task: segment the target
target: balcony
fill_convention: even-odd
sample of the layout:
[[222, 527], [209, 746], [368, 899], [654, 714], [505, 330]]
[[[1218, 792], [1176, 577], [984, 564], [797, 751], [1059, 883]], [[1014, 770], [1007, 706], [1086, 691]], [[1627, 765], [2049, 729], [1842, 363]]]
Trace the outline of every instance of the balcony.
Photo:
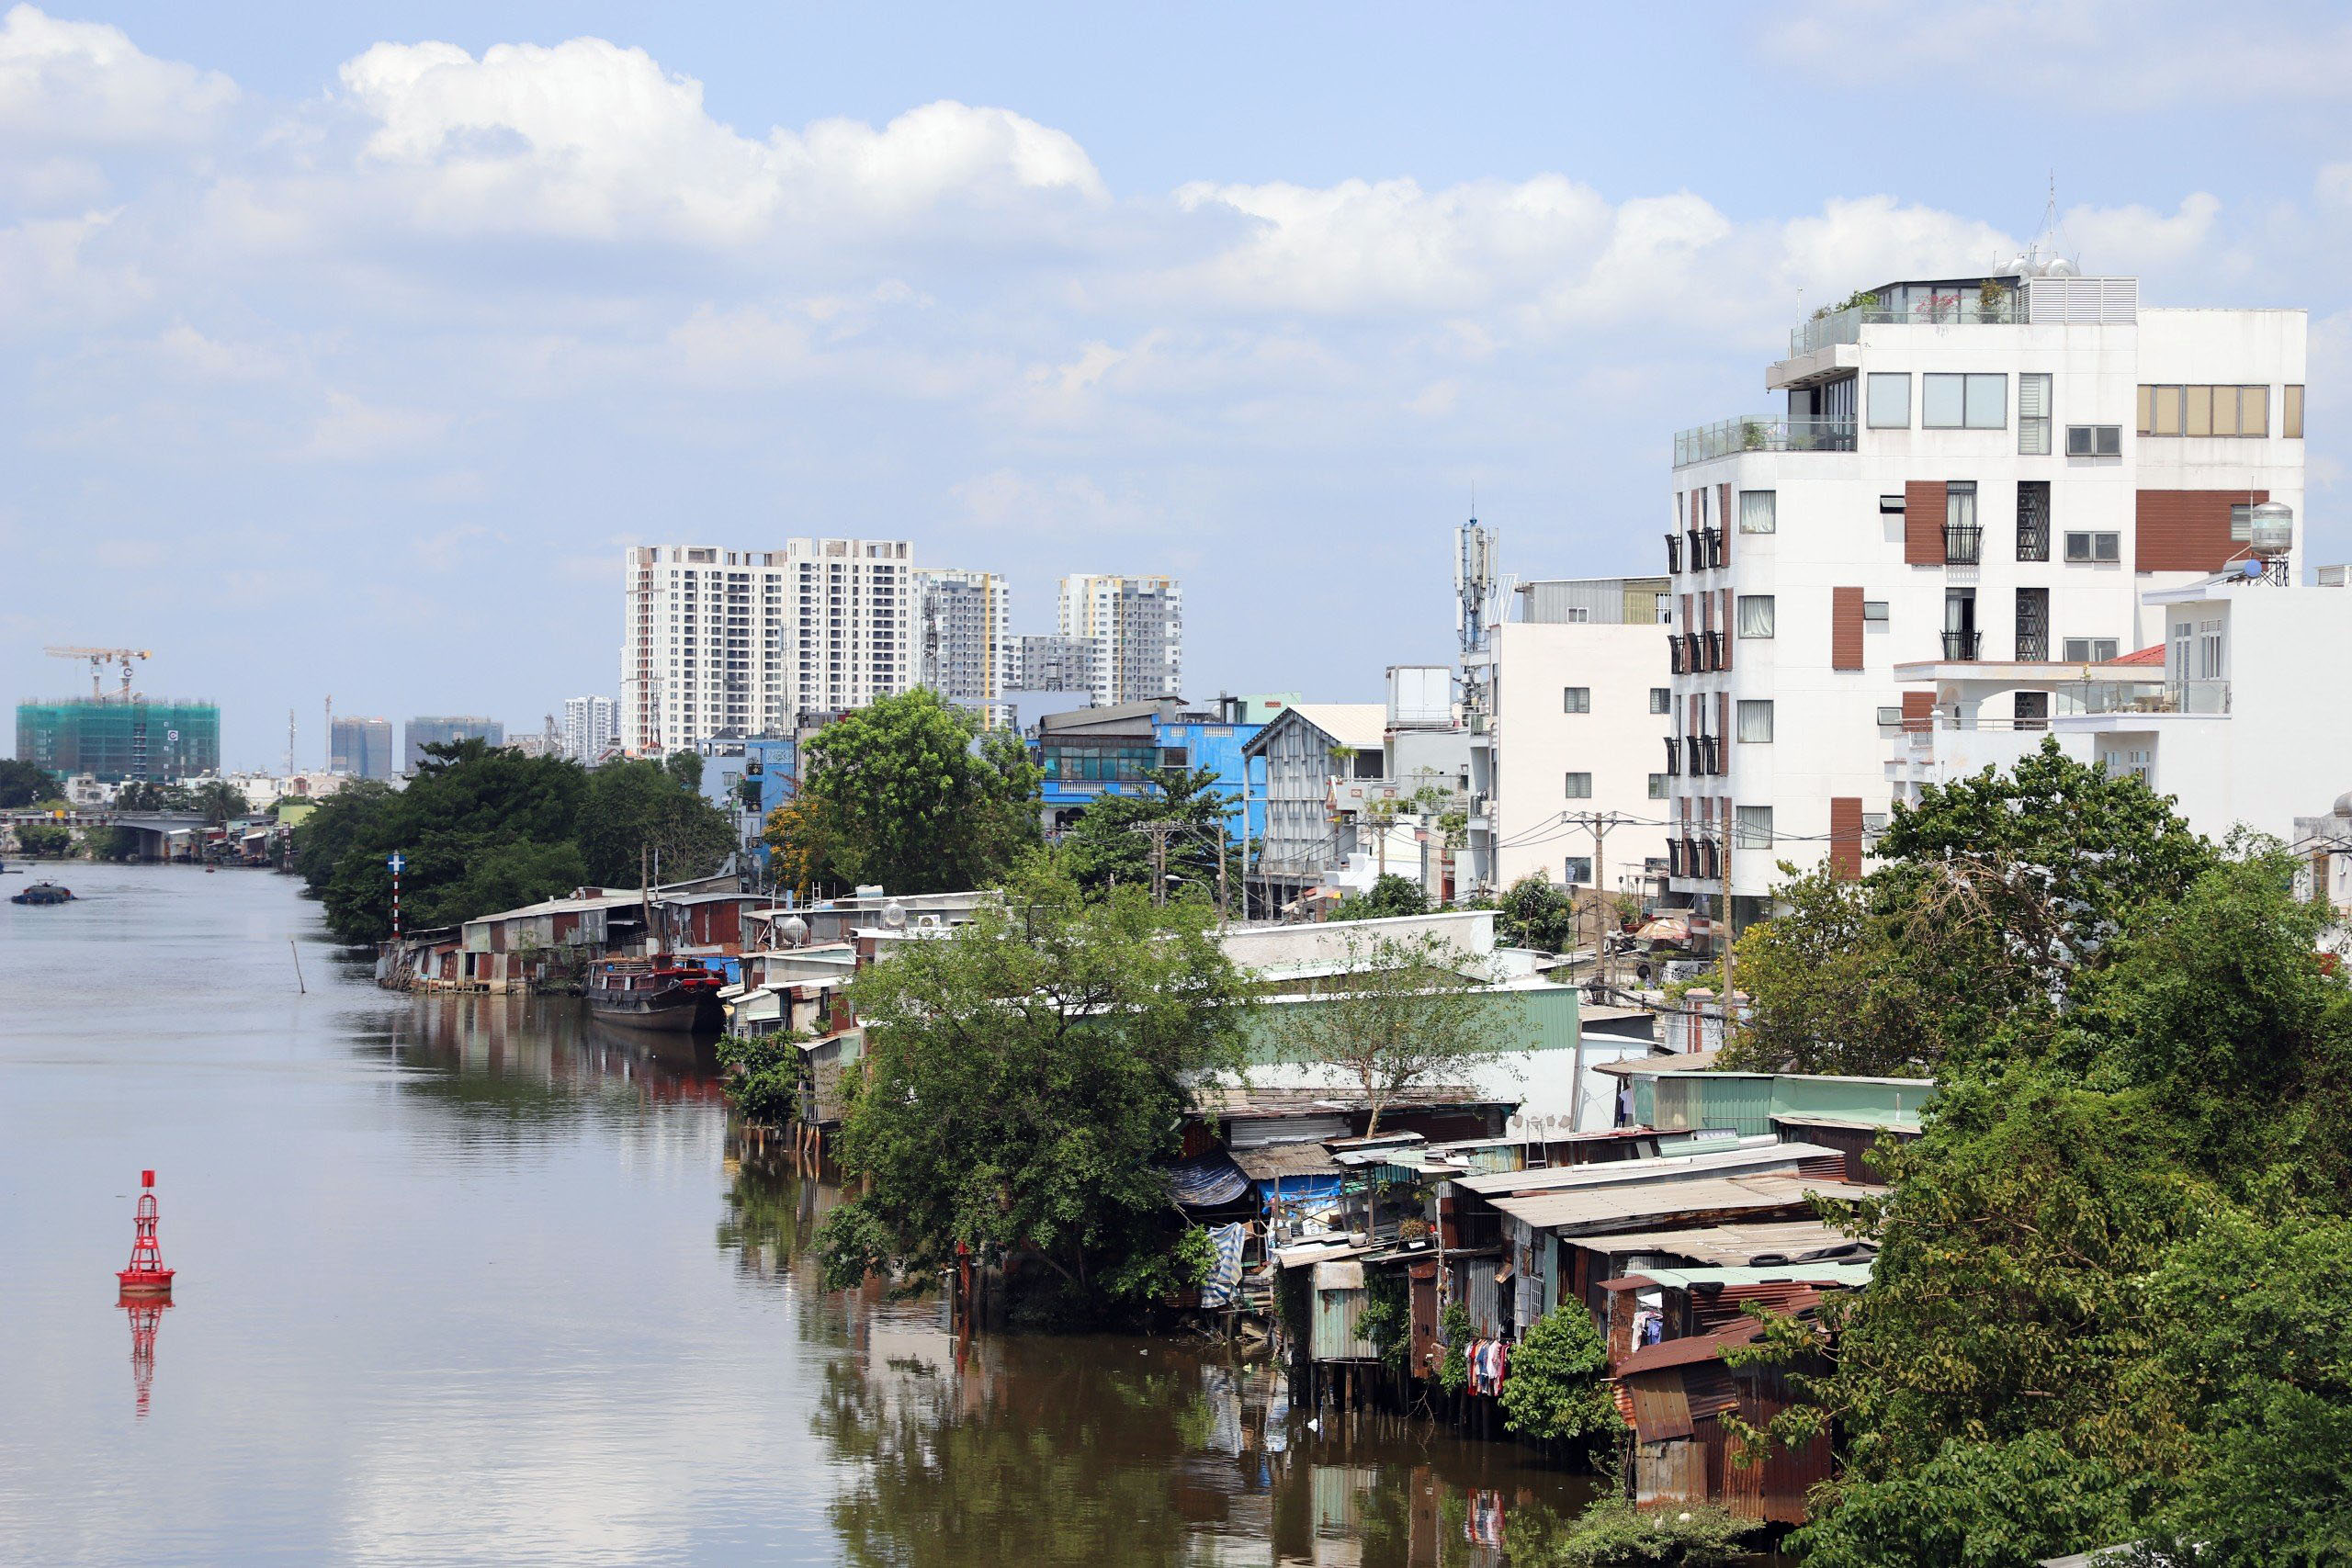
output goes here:
[[1685, 872], [1685, 840], [1679, 839], [1669, 839], [1667, 842], [1669, 876], [1679, 877], [1689, 874]]
[[1670, 776], [1679, 776], [1681, 773], [1681, 747], [1676, 737], [1668, 736], [1663, 738], [1667, 754], [1666, 773]]
[[1711, 668], [1706, 661], [1704, 641], [1701, 634], [1694, 632], [1687, 632], [1682, 635], [1685, 645], [1684, 655], [1688, 672], [1703, 672]]
[[1975, 565], [1981, 562], [1983, 529], [1980, 525], [1958, 525], [1947, 524], [1944, 528], [1945, 559], [1949, 565]]
[[1724, 532], [1719, 528], [1708, 528], [1701, 532], [1701, 542], [1704, 548], [1706, 567], [1718, 569], [1725, 566], [1726, 553]]
[[1679, 468], [1743, 452], [1855, 451], [1855, 422], [1850, 419], [1812, 418], [1788, 419], [1753, 415], [1678, 432], [1675, 440], [1674, 467]]
[[1695, 776], [1706, 774], [1709, 771], [1705, 765], [1705, 754], [1702, 749], [1703, 737], [1692, 735], [1684, 737], [1689, 773]]
[[1809, 354], [1836, 344], [1859, 344], [1861, 326], [1875, 324], [1899, 325], [2014, 324], [2026, 320], [2024, 302], [2018, 289], [1978, 287], [1934, 292], [1915, 301], [1906, 309], [1893, 309], [1875, 297], [1871, 303], [1822, 312], [1790, 331], [1790, 357]]
[[1978, 660], [1982, 634], [1973, 630], [1947, 630], [1942, 633], [1943, 659], [1948, 661], [1974, 661]]
[[2231, 712], [2231, 683], [2225, 680], [2193, 680], [2171, 682], [2158, 689], [2128, 682], [2098, 682], [2075, 683], [2058, 688], [2056, 713], [2060, 717], [2074, 714], [2177, 714], [2225, 716]]
[[1682, 547], [1678, 533], [1668, 532], [1664, 536], [1667, 548], [1668, 571], [1669, 575], [1679, 575], [1682, 570]]
[[1669, 633], [1668, 638], [1669, 652], [1670, 673], [1679, 675], [1695, 672], [1689, 667], [1684, 637], [1678, 634]]
[[1705, 668], [1713, 672], [1725, 669], [1725, 648], [1724, 634], [1719, 631], [1710, 631], [1702, 634], [1702, 650], [1705, 660]]

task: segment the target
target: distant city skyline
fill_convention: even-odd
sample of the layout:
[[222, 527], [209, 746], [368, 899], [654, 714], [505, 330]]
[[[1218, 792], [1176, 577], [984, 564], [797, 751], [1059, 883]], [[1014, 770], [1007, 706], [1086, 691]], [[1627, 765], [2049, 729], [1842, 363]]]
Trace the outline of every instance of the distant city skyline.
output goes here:
[[[19, 5], [0, 17], [1, 551], [44, 591], [0, 605], [0, 690], [16, 701], [58, 687], [42, 645], [126, 642], [156, 650], [144, 684], [215, 698], [230, 768], [281, 766], [290, 706], [301, 759], [322, 757], [321, 701], [370, 715], [473, 711], [529, 731], [554, 703], [609, 684], [611, 561], [626, 545], [663, 535], [917, 537], [925, 560], [1001, 573], [1026, 633], [1066, 570], [1107, 569], [1185, 581], [1188, 693], [1295, 688], [1322, 702], [1375, 699], [1385, 666], [1451, 656], [1450, 529], [1477, 503], [1510, 572], [1531, 578], [1658, 570], [1659, 492], [1679, 429], [1775, 406], [1755, 370], [1814, 310], [1895, 277], [1972, 276], [2035, 235], [2054, 174], [2064, 241], [2089, 272], [2138, 275], [2146, 304], [2311, 308], [2309, 556], [2340, 561], [2352, 289], [2335, 259], [2352, 228], [2352, 138], [2341, 129], [2352, 28], [2321, 6], [2064, 7], [2022, 58], [2008, 13], [1815, 0], [1684, 17], [1493, 5], [1432, 22], [1419, 10], [1306, 6], [1252, 19], [1250, 50], [1190, 12], [1137, 10], [1076, 30], [1057, 13], [681, 7], [640, 14], [356, 4], [304, 13], [106, 0], [71, 15]], [[1978, 105], [1966, 157], [1922, 158], [1904, 138], [1863, 138], [1828, 158], [1731, 159], [1800, 76], [1818, 121], [1891, 124], [1932, 89]], [[2216, 78], [2261, 85], [2231, 97], [2232, 138], [2205, 136]], [[1659, 81], [1690, 85], [1671, 117], [1651, 113]], [[1868, 70], [1820, 70], [1868, 39]]]

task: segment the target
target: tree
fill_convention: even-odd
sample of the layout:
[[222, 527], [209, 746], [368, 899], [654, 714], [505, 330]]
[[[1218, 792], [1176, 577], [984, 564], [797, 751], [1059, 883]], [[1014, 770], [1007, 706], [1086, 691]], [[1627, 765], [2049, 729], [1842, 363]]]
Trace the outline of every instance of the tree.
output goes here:
[[780, 1032], [757, 1036], [724, 1035], [718, 1043], [715, 1053], [725, 1076], [724, 1091], [729, 1103], [748, 1122], [773, 1128], [786, 1126], [799, 1119], [803, 1066], [800, 1034]]
[[35, 806], [53, 796], [57, 791], [46, 771], [28, 761], [8, 759], [0, 761], [0, 808], [15, 809]]
[[[686, 774], [699, 778], [700, 757], [684, 751], [664, 761], [614, 759], [589, 772], [578, 837], [586, 865], [586, 880], [597, 886], [633, 887], [658, 867], [659, 880], [672, 884], [713, 874], [739, 847], [729, 816], [706, 799]], [[681, 758], [695, 764], [692, 770], [678, 767]]]
[[1353, 920], [1427, 914], [1427, 898], [1419, 884], [1397, 874], [1385, 873], [1376, 877], [1365, 895], [1345, 897], [1329, 917], [1334, 920]]
[[20, 852], [33, 858], [57, 858], [72, 853], [74, 840], [73, 830], [61, 823], [22, 822], [14, 829]]
[[833, 858], [833, 847], [828, 836], [829, 818], [815, 801], [797, 796], [783, 801], [768, 815], [762, 835], [771, 852], [770, 867], [775, 885], [796, 888], [805, 897], [823, 879]]
[[1498, 939], [1504, 945], [1555, 953], [1573, 950], [1576, 945], [1576, 916], [1572, 896], [1537, 873], [1531, 873], [1510, 885], [1498, 902]]
[[1499, 1399], [1507, 1428], [1523, 1437], [1550, 1442], [1611, 1435], [1623, 1428], [1612, 1398], [1603, 1384], [1609, 1360], [1606, 1348], [1582, 1301], [1568, 1301], [1532, 1325], [1519, 1345], [1512, 1348]]
[[208, 779], [198, 784], [189, 793], [189, 808], [203, 815], [211, 825], [220, 826], [252, 814], [250, 802], [241, 790], [224, 780]]
[[1141, 1303], [1173, 1282], [1174, 1218], [1167, 1170], [1192, 1080], [1214, 1068], [1238, 1067], [1249, 998], [1242, 978], [1211, 937], [1208, 911], [1186, 903], [1155, 909], [1138, 887], [1090, 902], [1066, 874], [1035, 859], [1012, 877], [1004, 908], [986, 908], [947, 939], [910, 943], [853, 981], [853, 1003], [866, 1030], [867, 1056], [837, 1145], [844, 1168], [865, 1190], [828, 1217], [820, 1242], [829, 1280], [847, 1286], [876, 1271], [919, 1278], [949, 1264], [964, 1247], [980, 1263], [1033, 1262], [1058, 1282], [1065, 1315], [1085, 1317]]
[[[1150, 773], [1143, 795], [1099, 795], [1061, 839], [1060, 850], [1067, 871], [1087, 893], [1098, 895], [1115, 886], [1149, 886], [1152, 861], [1150, 838], [1136, 829], [1144, 823], [1172, 822], [1182, 829], [1169, 836], [1166, 867], [1171, 878], [1170, 896], [1213, 897], [1217, 886], [1219, 853], [1227, 853], [1228, 821], [1238, 796], [1216, 789], [1215, 769], [1166, 768]], [[1228, 860], [1227, 877], [1238, 882], [1238, 860]]]
[[1344, 969], [1319, 985], [1316, 1001], [1290, 1005], [1282, 1016], [1290, 1055], [1337, 1069], [1358, 1083], [1371, 1112], [1365, 1136], [1375, 1133], [1385, 1109], [1411, 1089], [1432, 1088], [1478, 1056], [1524, 1048], [1528, 1027], [1523, 1012], [1508, 993], [1492, 992], [1472, 970], [1477, 961], [1434, 933], [1368, 939], [1352, 931], [1343, 935]]
[[882, 699], [833, 721], [808, 743], [802, 796], [808, 809], [823, 814], [824, 829], [813, 838], [827, 848], [830, 874], [848, 882], [879, 885], [903, 894], [968, 889], [996, 885], [1022, 854], [1043, 840], [1037, 807], [1039, 774], [1019, 738], [1001, 730], [979, 734], [976, 716], [944, 702], [925, 687]]
[[1898, 802], [1875, 851], [1881, 863], [1857, 886], [1838, 886], [1827, 868], [1786, 882], [1775, 892], [1788, 910], [1744, 934], [1736, 968], [1753, 1012], [1725, 1063], [1751, 1069], [1874, 1074], [1936, 1068], [1957, 1054], [1998, 1055], [2064, 1010], [2079, 978], [2110, 963], [2127, 927], [2148, 909], [2177, 899], [2220, 857], [2135, 776], [2077, 764], [2049, 740], [2005, 774], [1992, 769], [1946, 786], [1928, 786], [1917, 807]]

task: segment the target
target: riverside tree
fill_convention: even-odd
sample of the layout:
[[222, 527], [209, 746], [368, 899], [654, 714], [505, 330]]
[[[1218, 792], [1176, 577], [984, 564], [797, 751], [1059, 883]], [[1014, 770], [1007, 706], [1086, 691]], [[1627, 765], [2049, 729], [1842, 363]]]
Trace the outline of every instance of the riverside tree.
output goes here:
[[1341, 972], [1316, 982], [1317, 1000], [1287, 1006], [1282, 1015], [1286, 1055], [1330, 1067], [1360, 1087], [1370, 1112], [1365, 1136], [1374, 1134], [1385, 1109], [1412, 1091], [1444, 1085], [1476, 1057], [1525, 1048], [1532, 1033], [1521, 1003], [1508, 993], [1493, 992], [1476, 972], [1476, 960], [1432, 932], [1404, 936], [1348, 931], [1340, 938], [1345, 957]]
[[768, 840], [813, 880], [880, 885], [898, 894], [994, 886], [1022, 855], [1043, 841], [1037, 807], [1039, 774], [1019, 736], [1004, 730], [980, 731], [977, 715], [947, 703], [927, 688], [883, 698], [831, 722], [809, 742], [797, 800], [790, 812], [771, 815]]
[[59, 792], [45, 771], [31, 762], [15, 759], [0, 760], [0, 808], [23, 808], [57, 797]]
[[[2344, 1560], [2352, 1540], [2352, 995], [2324, 942], [2334, 914], [2291, 897], [2292, 860], [2273, 845], [2205, 846], [2134, 779], [2111, 779], [2045, 751], [2017, 770], [1939, 794], [1893, 834], [1895, 872], [1851, 900], [1805, 889], [1753, 951], [1789, 968], [1754, 977], [1771, 1061], [1890, 1066], [1908, 1029], [1943, 1086], [1919, 1140], [1883, 1156], [1894, 1190], [1857, 1214], [1880, 1247], [1869, 1288], [1828, 1303], [1835, 1360], [1771, 1435], [1794, 1443], [1831, 1431], [1843, 1470], [1795, 1540], [1810, 1568], [1959, 1562], [1997, 1568], [2124, 1540], [2151, 1540], [2182, 1562], [2267, 1565]], [[1841, 947], [1865, 944], [1899, 992], [1901, 1020], [1871, 1015], [1867, 986], [1831, 964]], [[1833, 977], [1813, 1012], [1776, 1013], [1805, 974]], [[1882, 1042], [1879, 1059], [1833, 1052], [1859, 1040]]]
[[1186, 902], [1155, 909], [1138, 886], [1091, 902], [1066, 874], [1035, 856], [1010, 879], [1005, 900], [944, 939], [911, 942], [852, 982], [853, 1004], [866, 1031], [867, 1056], [836, 1146], [845, 1171], [865, 1188], [826, 1219], [819, 1246], [829, 1282], [846, 1288], [876, 1272], [919, 1280], [952, 1264], [962, 1248], [981, 1264], [1006, 1263], [1051, 1277], [1054, 1288], [1031, 1306], [1049, 1321], [1073, 1322], [1120, 1315], [1179, 1282], [1171, 1255], [1178, 1233], [1166, 1164], [1179, 1150], [1178, 1125], [1199, 1075], [1239, 1066], [1249, 998], [1242, 977], [1214, 941], [1207, 909]]

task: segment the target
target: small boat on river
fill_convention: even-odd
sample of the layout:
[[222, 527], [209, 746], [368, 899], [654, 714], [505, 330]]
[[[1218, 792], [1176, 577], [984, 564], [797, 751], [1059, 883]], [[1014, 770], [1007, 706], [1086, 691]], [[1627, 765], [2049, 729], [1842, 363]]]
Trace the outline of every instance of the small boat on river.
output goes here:
[[615, 1024], [674, 1032], [717, 1032], [723, 1027], [723, 1012], [718, 994], [726, 981], [723, 974], [695, 960], [657, 956], [648, 959], [619, 959], [597, 962], [587, 976], [584, 995], [591, 1012], [599, 1020]]
[[9, 899], [11, 903], [21, 905], [53, 905], [72, 901], [74, 897], [68, 888], [46, 881], [32, 883]]

